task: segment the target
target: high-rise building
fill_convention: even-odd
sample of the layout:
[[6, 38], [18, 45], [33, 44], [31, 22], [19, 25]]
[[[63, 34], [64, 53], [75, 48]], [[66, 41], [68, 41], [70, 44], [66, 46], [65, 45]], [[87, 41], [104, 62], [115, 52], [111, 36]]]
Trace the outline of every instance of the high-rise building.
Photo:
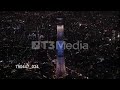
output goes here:
[[63, 46], [64, 40], [63, 42], [64, 34], [64, 25], [60, 25], [62, 24], [58, 25], [57, 26], [57, 44], [56, 45], [57, 49], [56, 47], [57, 55], [56, 68], [56, 77], [59, 78], [63, 78], [66, 74], [65, 62], [64, 57], [64, 44]]

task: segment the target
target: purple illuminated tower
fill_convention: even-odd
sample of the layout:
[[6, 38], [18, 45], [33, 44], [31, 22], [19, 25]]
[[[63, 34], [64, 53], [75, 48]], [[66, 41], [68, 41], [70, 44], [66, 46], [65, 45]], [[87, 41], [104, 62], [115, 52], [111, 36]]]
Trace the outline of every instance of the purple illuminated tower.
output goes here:
[[57, 26], [57, 40], [56, 47], [57, 55], [56, 68], [56, 77], [58, 78], [62, 78], [66, 76], [66, 70], [65, 66], [64, 53], [64, 43], [63, 45], [64, 41], [63, 39], [64, 33], [64, 25], [60, 24], [58, 25]]

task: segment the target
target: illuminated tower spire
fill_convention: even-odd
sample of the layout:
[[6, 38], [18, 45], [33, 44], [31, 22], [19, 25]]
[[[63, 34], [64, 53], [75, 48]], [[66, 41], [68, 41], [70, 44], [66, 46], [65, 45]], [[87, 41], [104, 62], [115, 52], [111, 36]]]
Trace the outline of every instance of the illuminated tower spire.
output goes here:
[[56, 68], [56, 77], [59, 78], [63, 78], [66, 74], [65, 62], [64, 57], [64, 45], [63, 44], [64, 40], [63, 42], [64, 30], [64, 25], [60, 24], [58, 25], [57, 26], [57, 44], [56, 45], [57, 49], [56, 47], [57, 55]]

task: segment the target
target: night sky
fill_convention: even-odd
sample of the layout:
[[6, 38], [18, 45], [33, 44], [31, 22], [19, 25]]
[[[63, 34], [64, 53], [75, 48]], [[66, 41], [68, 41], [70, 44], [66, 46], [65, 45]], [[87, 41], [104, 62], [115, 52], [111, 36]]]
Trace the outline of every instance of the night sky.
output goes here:
[[[120, 79], [120, 57], [118, 53], [119, 53], [120, 47], [120, 12], [118, 11], [0, 11], [0, 79], [56, 79], [55, 72], [56, 64], [55, 62], [57, 58], [56, 55], [56, 50], [43, 49], [35, 50], [31, 48], [31, 42], [40, 40], [45, 41], [56, 41], [57, 39], [57, 33], [56, 29], [58, 22], [56, 18], [61, 18], [63, 19], [64, 29], [64, 41], [72, 43], [74, 43], [78, 41], [82, 41], [84, 43], [88, 43], [89, 47], [87, 50], [76, 50], [72, 49], [70, 50], [65, 50], [64, 55], [67, 75], [62, 79]], [[17, 64], [23, 64], [26, 63], [31, 64], [29, 65], [35, 64], [39, 65], [39, 69], [19, 69], [14, 66]]]

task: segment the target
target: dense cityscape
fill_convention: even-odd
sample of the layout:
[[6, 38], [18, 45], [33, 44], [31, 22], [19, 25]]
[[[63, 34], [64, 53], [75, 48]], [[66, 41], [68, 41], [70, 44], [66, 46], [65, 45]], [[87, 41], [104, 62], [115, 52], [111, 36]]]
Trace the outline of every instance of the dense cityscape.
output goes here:
[[[120, 19], [120, 12], [118, 11], [1, 11], [0, 14], [0, 70], [0, 79], [56, 79], [55, 71], [56, 66], [56, 62], [55, 64], [57, 58], [56, 54], [56, 50], [42, 49], [40, 49], [36, 50], [32, 49], [31, 44], [32, 41], [56, 41], [57, 39], [57, 33], [56, 28], [58, 23], [57, 18], [61, 19], [62, 18], [63, 19], [64, 29], [64, 41], [72, 43], [72, 44], [78, 42], [76, 41], [80, 41], [83, 43], [87, 43], [88, 45], [88, 49], [84, 50], [85, 49], [76, 50], [72, 49], [63, 51], [64, 52], [65, 63], [67, 75], [61, 79], [119, 79], [120, 77], [120, 60], [119, 62], [120, 57], [118, 53], [120, 49], [120, 27], [119, 23]], [[18, 64], [24, 64], [26, 63], [29, 65], [37, 65], [40, 67], [34, 69], [28, 68], [20, 69], [16, 68], [17, 63]]]

